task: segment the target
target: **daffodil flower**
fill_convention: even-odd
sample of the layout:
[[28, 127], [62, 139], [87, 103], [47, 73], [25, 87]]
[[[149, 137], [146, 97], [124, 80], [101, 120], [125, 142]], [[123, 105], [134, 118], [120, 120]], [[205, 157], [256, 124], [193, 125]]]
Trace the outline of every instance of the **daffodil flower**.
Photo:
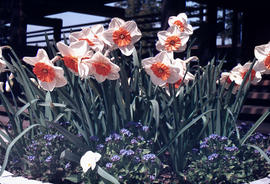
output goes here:
[[103, 35], [104, 41], [111, 49], [114, 49], [119, 48], [122, 54], [123, 54], [127, 56], [131, 55], [135, 49], [134, 44], [135, 43], [140, 40], [141, 36], [141, 33], [136, 24], [134, 21], [129, 21], [125, 22], [125, 21], [119, 18], [113, 18], [110, 23], [109, 26], [108, 30], [104, 31]]
[[93, 49], [95, 52], [100, 51], [100, 52], [102, 51], [104, 47], [104, 43], [102, 37], [103, 31], [104, 33], [104, 29], [103, 25], [99, 24], [91, 27], [84, 28], [83, 27], [81, 31], [71, 33], [69, 37], [69, 39], [71, 43], [79, 41], [86, 41], [91, 49]]
[[67, 84], [67, 80], [64, 76], [64, 72], [62, 68], [57, 66], [54, 66], [50, 59], [49, 59], [47, 54], [45, 50], [43, 49], [39, 49], [36, 56], [34, 57], [24, 57], [23, 60], [24, 61], [29, 64], [34, 66], [33, 71], [33, 72], [36, 76], [39, 84], [44, 90], [51, 91], [56, 87], [61, 87]]
[[260, 71], [264, 74], [270, 74], [270, 42], [269, 42], [266, 44], [260, 45], [255, 47], [254, 53], [257, 60], [258, 60], [257, 63], [253, 67], [259, 71]]
[[88, 76], [90, 72], [89, 70], [90, 66], [85, 63], [84, 60], [86, 60], [92, 57], [93, 53], [93, 52], [88, 50], [89, 48], [87, 42], [83, 41], [77, 41], [79, 42], [74, 42], [72, 43], [68, 46], [61, 42], [59, 42], [58, 41], [57, 46], [63, 58], [62, 59], [67, 68], [76, 75], [78, 75], [83, 78]]
[[0, 47], [0, 73], [2, 73], [6, 67], [6, 63], [2, 58], [2, 51]]
[[92, 58], [87, 61], [84, 61], [90, 64], [91, 64], [91, 71], [90, 75], [94, 76], [95, 78], [99, 83], [105, 81], [106, 79], [111, 80], [117, 80], [119, 77], [119, 73], [120, 69], [119, 66], [111, 62], [109, 58], [105, 57], [102, 53], [98, 52], [94, 54]]
[[162, 86], [166, 84], [166, 83], [170, 83], [172, 84], [176, 82], [181, 78], [180, 73], [180, 69], [178, 65], [175, 65], [171, 63], [171, 59], [170, 58], [166, 52], [161, 52], [154, 57], [150, 57], [143, 60], [142, 61], [142, 65], [148, 75], [150, 75], [151, 80], [155, 85]]
[[158, 39], [159, 39], [156, 44], [156, 49], [160, 51], [165, 51], [169, 53], [176, 52], [183, 52], [186, 48], [186, 44], [189, 38], [189, 36], [188, 35], [181, 32], [175, 24], [167, 29], [167, 31], [159, 31], [157, 35], [158, 35]]
[[96, 162], [98, 162], [100, 160], [101, 156], [99, 153], [90, 151], [88, 151], [81, 157], [80, 162], [80, 164], [82, 168], [84, 173], [86, 173], [89, 169], [90, 167], [93, 171], [94, 170], [96, 166]]
[[194, 34], [193, 33], [193, 29], [191, 25], [187, 23], [187, 19], [188, 19], [186, 14], [185, 13], [181, 13], [176, 16], [173, 16], [169, 17], [168, 22], [169, 26], [171, 26], [176, 25], [180, 30], [182, 32], [188, 35]]

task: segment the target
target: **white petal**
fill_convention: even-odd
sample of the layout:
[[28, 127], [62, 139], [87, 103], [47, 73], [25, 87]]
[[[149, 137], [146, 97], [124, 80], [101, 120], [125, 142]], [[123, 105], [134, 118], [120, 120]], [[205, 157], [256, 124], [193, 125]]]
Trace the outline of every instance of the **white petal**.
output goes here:
[[50, 61], [46, 52], [44, 49], [39, 49], [36, 56], [34, 57], [24, 57], [23, 60], [27, 63], [31, 65], [35, 65], [35, 63], [40, 62], [46, 62]]
[[175, 16], [170, 16], [168, 20], [168, 22], [169, 26], [175, 25], [174, 24], [174, 23], [177, 19], [177, 17]]
[[134, 45], [128, 45], [124, 47], [119, 47], [120, 50], [122, 54], [127, 55], [125, 56], [130, 56], [133, 52], [135, 48]]
[[159, 40], [162, 45], [164, 45], [166, 40], [168, 36], [169, 35], [167, 31], [159, 31], [157, 34]]
[[72, 56], [79, 57], [77, 58], [85, 56], [88, 50], [88, 46], [87, 42], [83, 41], [80, 41], [76, 42], [70, 44], [70, 49], [72, 49]]
[[113, 47], [115, 44], [113, 40], [113, 34], [114, 30], [111, 29], [111, 30], [104, 31], [102, 35], [102, 36], [104, 40], [104, 41], [108, 46]]
[[259, 60], [260, 60], [260, 61], [265, 59], [269, 53], [266, 51], [268, 45], [267, 44], [265, 45], [256, 46], [254, 50], [255, 57]]
[[125, 21], [119, 18], [113, 18], [109, 24], [109, 29], [117, 29], [122, 26], [125, 22]]
[[58, 42], [57, 45], [58, 50], [60, 51], [62, 56], [72, 56], [72, 52], [68, 46], [61, 42]]
[[165, 51], [165, 47], [163, 43], [163, 46], [160, 41], [157, 41], [156, 44], [156, 49], [159, 51]]
[[104, 30], [104, 28], [102, 24], [96, 24], [98, 25], [93, 25], [91, 28], [92, 33], [97, 34], [95, 35], [101, 34]]
[[44, 90], [49, 91], [53, 91], [54, 87], [55, 89], [56, 80], [54, 80], [50, 82], [43, 82], [39, 80], [38, 80], [40, 85]]

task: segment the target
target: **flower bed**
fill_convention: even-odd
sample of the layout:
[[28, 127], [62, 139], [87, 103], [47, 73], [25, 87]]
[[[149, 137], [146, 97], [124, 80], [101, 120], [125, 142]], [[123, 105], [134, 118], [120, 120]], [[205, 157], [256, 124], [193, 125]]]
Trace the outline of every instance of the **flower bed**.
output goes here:
[[[197, 56], [190, 56], [192, 43], [189, 39], [193, 33], [192, 26], [188, 24], [187, 17], [184, 13], [168, 18], [169, 29], [157, 33], [158, 40], [156, 44], [157, 54], [142, 52], [139, 42], [142, 35], [134, 21], [127, 21], [117, 18], [112, 19], [106, 31], [100, 24], [70, 34], [69, 39], [55, 44], [48, 42], [47, 50], [39, 49], [35, 57], [23, 57], [23, 64], [10, 47], [2, 46], [0, 52], [0, 70], [12, 73], [7, 82], [0, 84], [5, 86], [0, 93], [0, 99], [9, 119], [5, 131], [1, 131], [0, 144], [3, 157], [2, 168], [8, 168], [17, 174], [55, 183], [102, 183], [106, 182], [117, 183], [146, 183], [217, 182], [221, 183], [232, 182], [240, 183], [266, 176], [268, 172], [270, 160], [266, 152], [269, 141], [261, 143], [249, 141], [255, 130], [269, 114], [268, 111], [246, 131], [240, 131], [237, 125], [237, 119], [250, 85], [260, 82], [263, 74], [270, 72], [269, 63], [269, 55], [270, 43], [255, 47], [255, 61], [238, 65], [228, 72], [222, 72], [223, 60], [214, 59], [205, 66], [199, 66]], [[192, 149], [198, 147], [201, 140], [200, 151], [196, 154], [192, 154]], [[12, 87], [14, 81], [20, 90], [15, 94]], [[229, 168], [224, 174], [219, 162]], [[249, 173], [250, 165], [260, 165]], [[29, 122], [29, 127], [22, 127], [25, 121]], [[175, 53], [180, 53], [182, 59], [175, 57]], [[244, 163], [242, 168], [237, 167], [240, 163]], [[219, 160], [221, 157], [229, 161]]]

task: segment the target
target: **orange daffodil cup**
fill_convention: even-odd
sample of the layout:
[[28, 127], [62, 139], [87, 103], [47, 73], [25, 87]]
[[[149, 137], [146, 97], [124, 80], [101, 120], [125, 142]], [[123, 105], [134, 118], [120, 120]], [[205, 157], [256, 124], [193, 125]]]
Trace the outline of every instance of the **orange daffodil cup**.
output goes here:
[[135, 22], [133, 21], [129, 21], [125, 22], [125, 21], [119, 18], [113, 18], [110, 23], [109, 26], [108, 30], [104, 31], [103, 36], [104, 42], [113, 50], [117, 48], [119, 48], [122, 54], [129, 56], [133, 53], [134, 49], [135, 49], [134, 44], [135, 43], [140, 40], [141, 36], [142, 35]]
[[172, 84], [176, 82], [180, 79], [180, 72], [181, 70], [179, 66], [175, 65], [171, 62], [171, 58], [169, 56], [166, 52], [161, 52], [154, 57], [150, 57], [143, 60], [142, 61], [142, 65], [148, 75], [150, 75], [151, 80], [155, 85], [162, 86], [168, 83]]
[[36, 56], [34, 57], [24, 57], [23, 60], [24, 61], [29, 64], [33, 66], [34, 66], [33, 71], [33, 72], [36, 76], [38, 80], [39, 85], [45, 90], [50, 91], [57, 87], [61, 87], [67, 84], [67, 80], [64, 76], [64, 72], [62, 68], [54, 65], [50, 59], [49, 59], [47, 54], [45, 50], [43, 49], [39, 49]]
[[186, 14], [185, 13], [181, 13], [176, 16], [173, 16], [169, 17], [168, 22], [169, 26], [173, 26], [174, 25], [178, 26], [178, 27], [182, 33], [184, 33], [188, 35], [192, 35], [193, 33], [193, 29], [191, 25], [187, 23], [187, 21], [188, 19]]

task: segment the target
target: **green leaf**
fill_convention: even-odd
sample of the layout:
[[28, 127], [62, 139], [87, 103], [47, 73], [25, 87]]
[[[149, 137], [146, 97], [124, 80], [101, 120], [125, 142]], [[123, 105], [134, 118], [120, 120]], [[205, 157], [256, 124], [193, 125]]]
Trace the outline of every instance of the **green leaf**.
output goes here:
[[38, 124], [35, 124], [33, 125], [32, 125], [23, 130], [18, 136], [14, 138], [10, 144], [9, 144], [5, 154], [4, 161], [2, 167], [1, 166], [0, 176], [2, 175], [7, 165], [8, 160], [10, 153], [10, 152], [12, 148], [20, 138], [21, 138], [29, 131], [35, 127], [40, 126], [42, 125]]
[[81, 179], [80, 175], [71, 175], [66, 177], [63, 179], [70, 181], [74, 183], [78, 183], [82, 181], [82, 177]]
[[268, 164], [270, 164], [270, 159], [267, 155], [262, 149], [255, 145], [247, 144], [246, 145], [255, 149], [259, 151], [262, 156], [267, 160]]
[[77, 155], [68, 150], [65, 150], [61, 153], [60, 158], [61, 159], [65, 159], [79, 164], [80, 162], [80, 157]]
[[104, 170], [99, 166], [98, 167], [97, 165], [98, 169], [97, 171], [100, 176], [114, 184], [120, 184], [120, 182], [115, 178]]
[[269, 111], [267, 112], [265, 112], [256, 122], [252, 127], [245, 135], [240, 141], [240, 143], [242, 146], [245, 142], [253, 133], [266, 118], [270, 113]]
[[201, 118], [206, 114], [210, 112], [214, 111], [214, 109], [210, 110], [209, 110], [203, 113], [194, 119], [181, 129], [169, 142], [170, 143], [168, 143], [162, 148], [161, 149], [158, 153], [157, 155], [159, 155], [165, 151], [174, 141], [176, 141], [177, 138], [187, 130], [193, 125]]
[[38, 101], [38, 99], [36, 99], [32, 100], [32, 101], [27, 103], [16, 112], [15, 115], [17, 117], [23, 112], [32, 104]]

